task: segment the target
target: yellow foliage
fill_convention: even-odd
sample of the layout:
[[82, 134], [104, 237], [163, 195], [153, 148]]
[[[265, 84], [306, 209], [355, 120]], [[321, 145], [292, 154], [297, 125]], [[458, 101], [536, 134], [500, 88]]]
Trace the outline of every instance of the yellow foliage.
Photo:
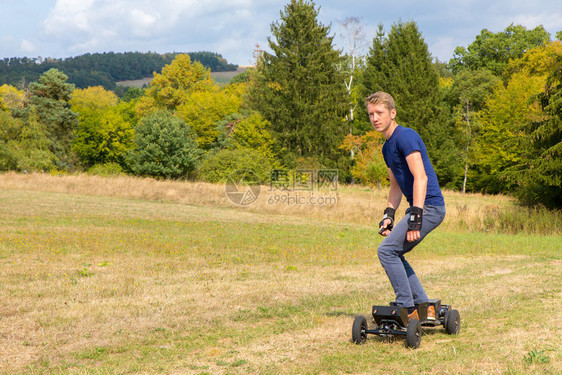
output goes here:
[[105, 90], [102, 86], [96, 86], [94, 87], [89, 87], [85, 89], [75, 89], [71, 101], [72, 109], [79, 112], [80, 109], [101, 110], [117, 105], [118, 101], [118, 97], [113, 92]]
[[8, 110], [12, 108], [23, 108], [24, 99], [25, 95], [24, 91], [18, 89], [9, 85], [5, 84], [0, 87], [0, 110], [5, 109], [3, 110]]
[[256, 150], [271, 160], [275, 158], [273, 147], [275, 142], [271, 134], [267, 129], [271, 124], [258, 113], [254, 113], [254, 114], [235, 123], [232, 129], [232, 139], [234, 144], [234, 148], [246, 148]]
[[562, 41], [555, 41], [544, 46], [540, 46], [527, 51], [522, 58], [509, 61], [508, 71], [510, 74], [519, 73], [523, 73], [528, 75], [541, 76], [546, 76], [558, 66], [557, 58], [562, 55]]
[[138, 100], [135, 106], [135, 110], [139, 118], [163, 108], [173, 112], [179, 118], [185, 121], [195, 133], [199, 147], [208, 148], [217, 138], [220, 134], [220, 129], [217, 129], [217, 122], [222, 121], [228, 116], [239, 112], [243, 104], [243, 97], [247, 89], [247, 84], [243, 83], [233, 84], [221, 87], [214, 82], [208, 69], [198, 62], [192, 62], [188, 54], [180, 54], [171, 63], [163, 68], [161, 74], [155, 74], [150, 86], [146, 91], [146, 95]]
[[213, 91], [196, 91], [187, 96], [185, 102], [178, 107], [177, 112], [178, 117], [182, 119], [191, 126], [197, 137], [198, 146], [204, 149], [209, 147], [216, 139], [220, 135], [220, 131], [215, 124], [228, 116], [239, 112], [243, 102], [242, 95], [246, 87], [240, 83], [235, 85], [229, 85], [217, 92]]
[[277, 82], [271, 82], [267, 84], [268, 88], [269, 88], [275, 91], [280, 91], [282, 90], [282, 86]]
[[440, 77], [439, 80], [439, 87], [441, 88], [445, 88], [450, 87], [453, 83], [453, 78], [451, 77]]
[[192, 63], [189, 54], [180, 54], [171, 63], [163, 68], [161, 74], [155, 73], [150, 86], [147, 90], [147, 96], [152, 97], [159, 106], [172, 110], [189, 101], [189, 96], [193, 93], [203, 91], [217, 91], [218, 87], [214, 82], [210, 74], [210, 70], [197, 61]]
[[500, 83], [489, 98], [486, 107], [480, 114], [481, 134], [476, 145], [477, 163], [490, 166], [490, 170], [494, 173], [502, 170], [505, 166], [520, 162], [526, 157], [522, 152], [520, 141], [527, 128], [534, 122], [539, 120], [545, 115], [536, 101], [530, 103], [529, 99], [543, 90], [546, 80], [546, 76], [530, 76], [523, 71], [512, 75], [507, 87]]
[[388, 181], [388, 169], [382, 155], [382, 146], [384, 143], [384, 137], [373, 129], [362, 136], [357, 136], [349, 135], [345, 137], [343, 144], [339, 147], [348, 151], [353, 151], [355, 155], [354, 160], [355, 162], [350, 171], [353, 177], [365, 184], [376, 186], [380, 186]]
[[137, 101], [135, 105], [135, 113], [139, 119], [157, 111], [159, 109], [154, 98], [146, 96], [141, 96]]

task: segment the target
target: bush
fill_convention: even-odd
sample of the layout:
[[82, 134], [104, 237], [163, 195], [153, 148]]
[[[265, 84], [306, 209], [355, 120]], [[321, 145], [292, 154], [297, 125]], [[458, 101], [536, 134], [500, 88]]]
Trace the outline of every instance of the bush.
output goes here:
[[130, 168], [135, 174], [160, 178], [178, 178], [187, 177], [188, 173], [194, 171], [203, 152], [198, 147], [190, 127], [182, 120], [174, 116], [169, 111], [161, 110], [147, 116], [141, 120], [135, 129], [135, 148], [129, 155]]
[[105, 177], [110, 176], [116, 176], [123, 175], [124, 171], [122, 167], [117, 163], [111, 162], [110, 163], [100, 164], [95, 165], [89, 169], [88, 168], [87, 174], [101, 176]]
[[[240, 177], [244, 175], [243, 171], [252, 171], [261, 183], [265, 183], [269, 180], [270, 174], [274, 164], [272, 160], [256, 150], [239, 148], [241, 149], [229, 150], [225, 149], [209, 156], [202, 164], [199, 170], [199, 177], [206, 181], [216, 183], [223, 183], [227, 181], [228, 177], [237, 172]], [[248, 183], [256, 183], [255, 179], [253, 175], [249, 173], [249, 178]]]

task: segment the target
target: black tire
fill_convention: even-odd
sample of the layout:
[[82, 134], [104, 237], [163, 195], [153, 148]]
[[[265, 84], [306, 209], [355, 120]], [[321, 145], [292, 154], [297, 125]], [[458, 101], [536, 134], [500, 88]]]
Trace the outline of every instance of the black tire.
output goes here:
[[367, 321], [365, 317], [363, 316], [357, 316], [354, 321], [353, 323], [352, 332], [352, 340], [354, 343], [359, 345], [364, 344], [367, 338], [367, 335], [365, 331], [367, 330]]
[[408, 324], [407, 328], [406, 339], [406, 347], [415, 349], [419, 347], [421, 343], [422, 330], [420, 322], [416, 319], [412, 319]]
[[446, 332], [451, 335], [458, 334], [460, 331], [461, 321], [459, 312], [456, 310], [451, 310], [446, 313], [445, 318], [445, 324], [444, 324]]

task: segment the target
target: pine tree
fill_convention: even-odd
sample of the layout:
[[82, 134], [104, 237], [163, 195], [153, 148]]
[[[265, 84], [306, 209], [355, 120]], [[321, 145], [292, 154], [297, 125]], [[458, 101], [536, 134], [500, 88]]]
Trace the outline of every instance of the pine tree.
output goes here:
[[521, 176], [521, 187], [518, 194], [521, 201], [530, 204], [542, 204], [549, 208], [562, 208], [562, 54], [556, 58], [557, 66], [548, 77], [545, 91], [538, 95], [538, 100], [546, 115], [542, 120], [535, 123], [532, 132], [529, 137], [533, 156], [510, 171]]
[[51, 69], [40, 76], [39, 82], [32, 82], [29, 86], [29, 101], [24, 109], [16, 112], [19, 116], [23, 117], [26, 121], [30, 121], [31, 116], [37, 116], [38, 123], [43, 127], [51, 143], [49, 147], [51, 152], [56, 155], [58, 168], [67, 169], [72, 167], [71, 143], [77, 123], [77, 114], [71, 110], [71, 106], [70, 102], [75, 85], [67, 83], [68, 77], [63, 73], [56, 69]]
[[417, 131], [426, 143], [430, 141], [432, 127], [436, 123], [439, 101], [439, 76], [432, 63], [432, 58], [424, 41], [414, 22], [398, 22], [392, 26], [390, 33], [385, 39], [381, 25], [373, 43], [367, 61], [364, 77], [365, 95], [378, 91], [385, 91], [392, 95], [395, 100], [397, 108], [397, 120], [399, 124], [409, 127]]
[[346, 109], [346, 94], [343, 77], [337, 68], [340, 59], [339, 52], [334, 48], [329, 26], [325, 26], [316, 21], [319, 11], [313, 2], [301, 0], [292, 0], [281, 13], [281, 19], [271, 25], [273, 37], [268, 39], [272, 54], [264, 52], [259, 60], [250, 95], [252, 106], [262, 114], [272, 125], [272, 131], [279, 145], [295, 157], [315, 157], [327, 166], [335, 166], [338, 160], [343, 157], [343, 152], [338, 147], [342, 142], [346, 132], [343, 120]]

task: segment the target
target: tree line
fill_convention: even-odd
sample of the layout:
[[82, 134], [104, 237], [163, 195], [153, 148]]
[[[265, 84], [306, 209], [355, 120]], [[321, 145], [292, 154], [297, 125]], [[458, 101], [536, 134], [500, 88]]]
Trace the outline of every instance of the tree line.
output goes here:
[[517, 24], [496, 33], [484, 29], [468, 47], [458, 47], [448, 64], [433, 58], [415, 22], [395, 22], [387, 32], [381, 24], [364, 56], [357, 47], [363, 34], [358, 19], [346, 19], [343, 35], [351, 42], [344, 51], [336, 49], [330, 27], [318, 22], [319, 8], [309, 0], [290, 0], [281, 13], [280, 19], [272, 24], [268, 52], [256, 48], [256, 67], [236, 77], [227, 85], [216, 85], [210, 74], [210, 70], [187, 54], [179, 54], [157, 74], [146, 89], [131, 88], [121, 98], [101, 86], [75, 87], [61, 70], [51, 68], [23, 90], [7, 84], [0, 87], [0, 170], [35, 171], [88, 171], [94, 173], [123, 173], [160, 178], [188, 178], [217, 182], [242, 169], [251, 170], [265, 182], [274, 168], [322, 168], [339, 169], [340, 180], [380, 186], [386, 184], [386, 169], [380, 150], [385, 140], [370, 127], [363, 99], [370, 93], [381, 90], [391, 93], [397, 101], [398, 123], [416, 130], [427, 145], [441, 185], [458, 191], [513, 194], [523, 203], [562, 208], [562, 46], [559, 32], [554, 42], [542, 26], [529, 30]]
[[[159, 73], [163, 66], [170, 64], [179, 53], [158, 54], [153, 52], [144, 53], [138, 52], [119, 53], [109, 52], [88, 54], [63, 59], [43, 58], [31, 58], [27, 57], [19, 58], [13, 57], [0, 60], [0, 85], [5, 84], [16, 86], [26, 86], [26, 83], [37, 81], [40, 75], [53, 68], [60, 70], [67, 75], [69, 83], [74, 84], [78, 88], [86, 88], [92, 86], [101, 86], [108, 90], [115, 90], [117, 81], [135, 80], [153, 76], [153, 72]], [[194, 61], [198, 61], [213, 71], [235, 71], [238, 66], [234, 64], [229, 64], [220, 54], [209, 52], [190, 52], [190, 56]]]

